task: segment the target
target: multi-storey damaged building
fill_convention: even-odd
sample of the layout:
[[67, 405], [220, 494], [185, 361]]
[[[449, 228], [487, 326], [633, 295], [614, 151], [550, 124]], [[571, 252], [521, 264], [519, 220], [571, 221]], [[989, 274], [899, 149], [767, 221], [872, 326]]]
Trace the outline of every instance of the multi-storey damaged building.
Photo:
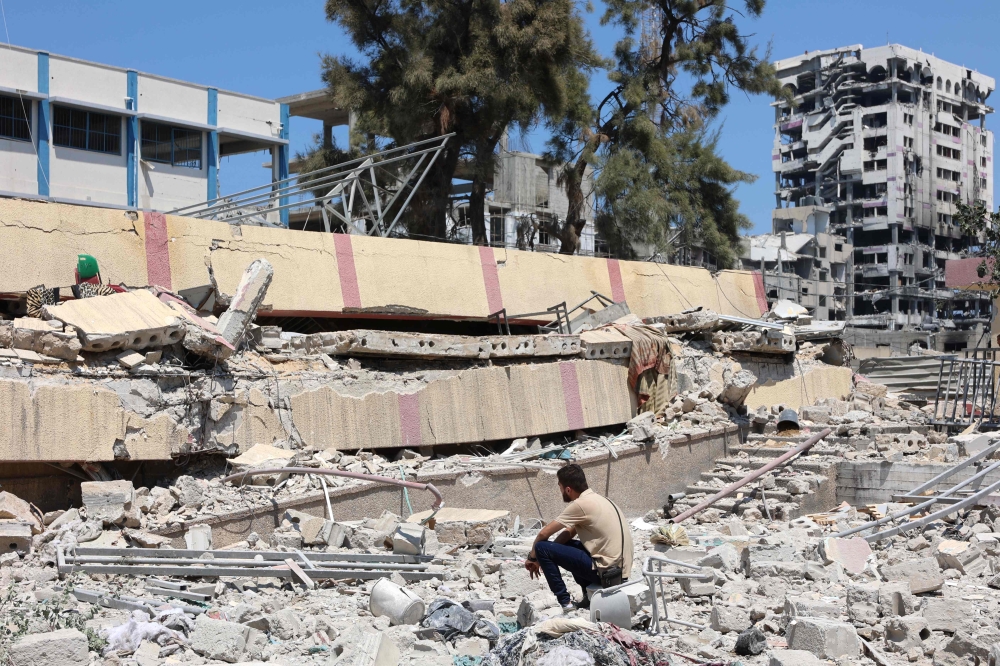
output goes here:
[[955, 320], [958, 312], [989, 311], [988, 299], [978, 294], [963, 294], [944, 289], [944, 261], [964, 256], [976, 240], [963, 234], [955, 219], [958, 203], [982, 202], [992, 210], [993, 133], [984, 127], [985, 116], [994, 110], [986, 102], [996, 83], [993, 78], [898, 44], [869, 48], [854, 46], [814, 52], [776, 62], [779, 77], [792, 96], [792, 102], [777, 102], [773, 159], [776, 185], [777, 218], [790, 215], [788, 208], [820, 206], [829, 210], [829, 232], [843, 236], [844, 246], [853, 246], [846, 270], [846, 317], [851, 325], [897, 330]]
[[852, 250], [843, 237], [830, 232], [831, 209], [818, 206], [801, 206], [793, 208], [784, 208], [773, 211], [773, 233], [748, 238], [741, 256], [741, 268], [760, 271], [763, 277], [764, 289], [769, 306], [780, 300], [791, 300], [807, 308], [813, 317], [823, 320], [845, 320], [847, 301], [847, 270]]

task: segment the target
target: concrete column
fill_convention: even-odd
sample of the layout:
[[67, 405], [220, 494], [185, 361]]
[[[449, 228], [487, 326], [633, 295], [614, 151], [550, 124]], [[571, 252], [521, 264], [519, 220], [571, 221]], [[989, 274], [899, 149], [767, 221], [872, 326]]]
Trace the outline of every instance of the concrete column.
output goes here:
[[[37, 123], [35, 129], [35, 135], [37, 158], [37, 188], [39, 196], [48, 197], [50, 193], [50, 150], [49, 146], [50, 124], [50, 105], [47, 98], [38, 101]], [[48, 96], [49, 90], [49, 54], [45, 52], [38, 52], [37, 79], [38, 92]]]
[[332, 137], [333, 126], [328, 124], [324, 122], [323, 127], [322, 141], [322, 145], [323, 149], [328, 150], [332, 149], [333, 145], [333, 135]]
[[[277, 151], [277, 162], [278, 166], [277, 177], [279, 181], [288, 179], [289, 175], [289, 145], [286, 143], [278, 146]], [[281, 125], [280, 134], [280, 138], [287, 140], [290, 135], [290, 117], [289, 106], [286, 104], [280, 104], [280, 121]], [[280, 219], [283, 226], [288, 227], [289, 223], [289, 210], [286, 208], [280, 211]], [[278, 203], [283, 207], [289, 203], [289, 196], [281, 196]], [[289, 187], [287, 183], [280, 186], [283, 188]]]
[[[218, 185], [219, 151], [219, 137], [217, 129], [212, 129], [207, 134], [206, 164], [207, 168], [207, 197], [209, 201], [219, 198]], [[207, 124], [214, 128], [218, 125], [218, 89], [208, 88]]]
[[[134, 208], [138, 207], [138, 194], [139, 122], [137, 116], [126, 117], [127, 198], [127, 205]], [[138, 88], [138, 75], [136, 71], [127, 70], [127, 108], [132, 111], [137, 112]]]

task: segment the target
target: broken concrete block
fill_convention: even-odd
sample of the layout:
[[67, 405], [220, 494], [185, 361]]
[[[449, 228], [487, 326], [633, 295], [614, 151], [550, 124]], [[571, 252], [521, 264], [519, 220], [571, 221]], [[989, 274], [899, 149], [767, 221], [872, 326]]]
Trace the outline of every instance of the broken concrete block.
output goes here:
[[615, 329], [609, 327], [580, 332], [580, 345], [583, 357], [590, 359], [625, 358], [630, 357], [633, 343], [629, 338]]
[[[736, 407], [742, 406], [747, 397], [753, 389], [757, 379], [753, 373], [745, 369], [741, 369], [736, 372], [725, 373], [729, 376], [724, 375], [725, 382], [723, 391], [720, 395], [718, 401]], [[738, 364], [733, 364], [738, 367]]]
[[187, 549], [192, 550], [204, 551], [213, 549], [212, 530], [211, 525], [202, 524], [190, 526], [184, 536]]
[[860, 649], [860, 640], [854, 627], [847, 623], [829, 619], [801, 617], [790, 622], [788, 633], [788, 645], [790, 649], [807, 651], [822, 659], [837, 659], [845, 656], [852, 659], [858, 656]]
[[711, 615], [711, 628], [722, 633], [737, 632], [741, 632], [751, 625], [749, 610], [737, 606], [721, 604], [716, 603], [712, 608]]
[[964, 575], [976, 576], [980, 575], [986, 571], [988, 564], [980, 548], [965, 541], [946, 540], [938, 544], [936, 551], [937, 560], [942, 569], [956, 569]]
[[840, 619], [842, 612], [841, 607], [834, 604], [802, 598], [785, 598], [784, 616], [788, 622], [798, 617], [815, 617], [831, 619]]
[[5, 520], [0, 520], [0, 553], [6, 553], [15, 552], [19, 554], [25, 555], [29, 553], [31, 549], [32, 539], [32, 528], [30, 524], [17, 521]]
[[14, 321], [13, 325], [12, 346], [18, 349], [31, 351], [60, 359], [72, 361], [76, 360], [82, 348], [75, 329], [71, 328], [65, 331], [61, 322], [49, 321], [33, 318], [19, 318]]
[[819, 554], [824, 560], [826, 564], [837, 563], [841, 564], [847, 572], [854, 574], [859, 574], [864, 571], [868, 558], [872, 552], [869, 543], [862, 538], [842, 538], [828, 537], [820, 541], [819, 548]]
[[691, 597], [706, 596], [710, 596], [714, 595], [716, 588], [714, 579], [705, 580], [701, 580], [693, 578], [684, 578], [679, 580], [680, 586], [685, 595]]
[[76, 629], [63, 629], [55, 631], [28, 635], [10, 647], [10, 658], [14, 666], [85, 666], [90, 663], [90, 659], [87, 636]]
[[855, 584], [847, 586], [847, 606], [848, 616], [852, 621], [860, 624], [875, 625], [879, 618], [879, 600], [880, 586], [875, 584]]
[[284, 517], [291, 522], [299, 531], [302, 536], [302, 543], [309, 545], [328, 544], [333, 529], [334, 523], [326, 519], [297, 511], [291, 510], [287, 510]]
[[42, 308], [46, 316], [76, 328], [84, 350], [98, 352], [120, 349], [142, 349], [173, 344], [182, 340], [184, 333], [182, 322], [177, 313], [145, 289], [128, 292], [69, 301], [59, 305], [47, 305]]
[[943, 631], [949, 633], [955, 633], [968, 621], [969, 617], [968, 603], [959, 599], [937, 598], [928, 597], [921, 600], [921, 614], [927, 622], [927, 628], [932, 631]]
[[141, 353], [132, 351], [128, 351], [120, 354], [116, 357], [120, 365], [125, 368], [130, 370], [141, 365], [145, 364], [146, 355]]
[[200, 507], [204, 499], [204, 492], [201, 483], [192, 477], [187, 475], [183, 475], [177, 478], [172, 488], [172, 490], [180, 504], [186, 507]]
[[88, 518], [101, 520], [107, 525], [118, 525], [124, 522], [126, 512], [131, 509], [134, 498], [134, 488], [131, 482], [126, 480], [101, 482], [81, 482], [81, 493], [83, 505], [86, 509]]
[[42, 531], [42, 522], [37, 512], [33, 510], [30, 504], [15, 495], [6, 491], [0, 491], [0, 519], [13, 519], [30, 525], [34, 534], [40, 534]]
[[239, 662], [246, 648], [247, 642], [251, 628], [242, 624], [209, 618], [205, 613], [197, 617], [194, 631], [190, 637], [191, 647], [196, 653], [208, 659], [214, 659], [230, 663], [235, 663]]
[[741, 566], [741, 556], [736, 547], [729, 543], [725, 543], [709, 549], [708, 554], [698, 560], [697, 565], [704, 567], [708, 567], [730, 572], [738, 570]]
[[767, 666], [823, 666], [824, 662], [810, 652], [803, 650], [775, 650], [770, 653], [770, 659]]
[[882, 565], [879, 570], [883, 577], [890, 581], [897, 581], [904, 580], [909, 582], [911, 594], [918, 594], [937, 590], [944, 586], [944, 579], [936, 558], [920, 558], [893, 565]]
[[931, 636], [926, 619], [916, 615], [891, 617], [885, 621], [885, 647], [891, 652], [898, 652], [905, 653], [914, 648], [921, 648], [924, 640]]
[[879, 589], [879, 611], [883, 617], [904, 616], [914, 612], [916, 605], [916, 600], [911, 593], [911, 589], [908, 581], [892, 581], [882, 584]]
[[164, 515], [170, 512], [177, 504], [177, 499], [169, 489], [161, 487], [152, 487], [149, 492], [152, 502], [149, 512], [158, 515]]
[[427, 530], [421, 525], [416, 525], [408, 523], [404, 523], [399, 525], [392, 536], [393, 552], [397, 554], [419, 555], [423, 555], [425, 551], [426, 537]]
[[280, 640], [290, 640], [301, 634], [303, 630], [302, 626], [295, 612], [290, 609], [283, 609], [267, 616], [268, 625], [270, 633]]
[[228, 308], [220, 317], [216, 328], [225, 340], [233, 346], [237, 346], [252, 323], [265, 297], [273, 276], [273, 267], [266, 259], [257, 259], [250, 264], [244, 272], [236, 291], [230, 299]]

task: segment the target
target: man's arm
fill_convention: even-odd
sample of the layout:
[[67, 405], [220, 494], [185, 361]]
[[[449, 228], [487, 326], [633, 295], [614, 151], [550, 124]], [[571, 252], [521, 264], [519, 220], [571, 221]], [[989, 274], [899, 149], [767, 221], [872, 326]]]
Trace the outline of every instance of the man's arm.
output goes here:
[[534, 545], [542, 541], [546, 541], [561, 530], [564, 531], [556, 538], [556, 543], [566, 544], [575, 534], [575, 529], [567, 527], [559, 522], [554, 520], [541, 529], [534, 540], [532, 548], [528, 556], [528, 560], [534, 560], [536, 557]]

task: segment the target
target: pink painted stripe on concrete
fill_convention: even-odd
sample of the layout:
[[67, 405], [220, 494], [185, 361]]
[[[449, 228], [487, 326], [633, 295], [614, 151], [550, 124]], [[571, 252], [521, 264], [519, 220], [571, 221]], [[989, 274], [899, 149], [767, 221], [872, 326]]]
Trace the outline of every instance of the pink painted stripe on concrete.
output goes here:
[[351, 308], [362, 308], [359, 286], [354, 259], [351, 236], [347, 234], [334, 234], [335, 251], [344, 307]]
[[169, 241], [165, 214], [149, 211], [143, 211], [145, 234], [145, 247], [147, 266], [147, 278], [149, 285], [156, 285], [168, 290], [172, 290], [172, 280], [169, 253]]
[[575, 364], [571, 362], [560, 362], [560, 371], [568, 428], [572, 430], [576, 430], [585, 428], [583, 410]]
[[398, 408], [402, 445], [408, 447], [420, 447], [422, 443], [421, 432], [420, 401], [418, 392], [409, 394], [398, 394]]
[[502, 295], [500, 287], [498, 272], [493, 249], [491, 247], [479, 246], [479, 253], [487, 299], [489, 313], [492, 314], [504, 308]]
[[607, 259], [607, 264], [612, 293], [612, 300], [617, 303], [626, 300], [621, 274], [619, 261], [616, 259]]
[[761, 315], [765, 314], [769, 310], [764, 282], [762, 273], [759, 271], [753, 271], [755, 294], [757, 300]]

